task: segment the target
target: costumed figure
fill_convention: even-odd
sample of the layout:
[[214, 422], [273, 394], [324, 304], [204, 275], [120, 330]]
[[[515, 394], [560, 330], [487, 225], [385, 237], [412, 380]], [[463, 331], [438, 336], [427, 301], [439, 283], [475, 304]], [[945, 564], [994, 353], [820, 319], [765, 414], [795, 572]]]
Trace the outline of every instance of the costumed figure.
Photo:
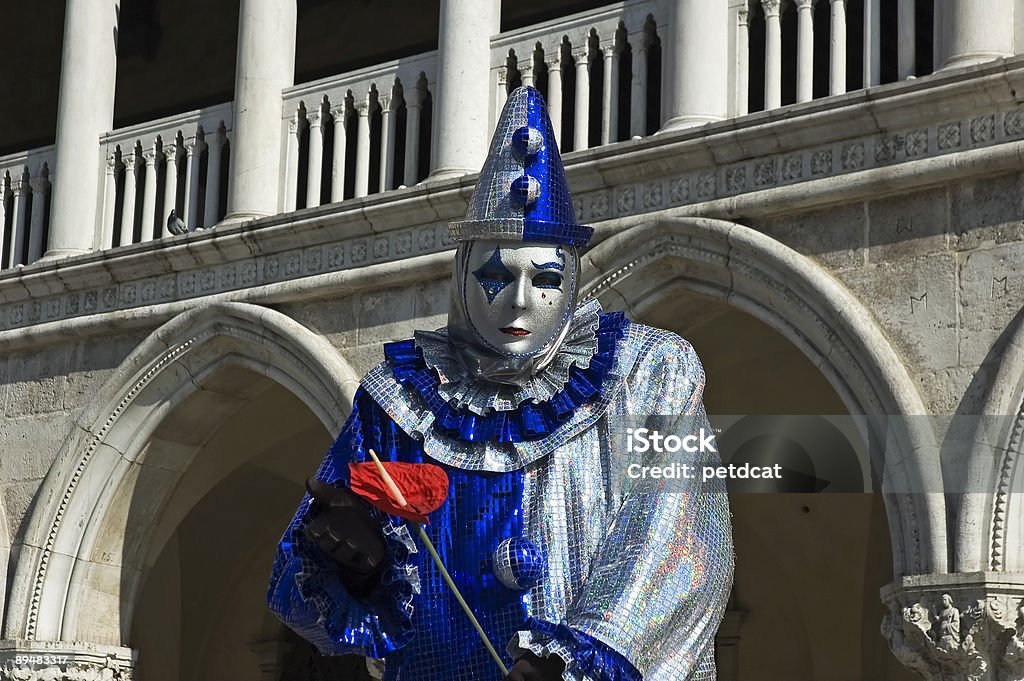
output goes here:
[[[321, 466], [279, 546], [269, 593], [270, 607], [281, 620], [328, 655], [355, 653], [385, 660], [385, 681], [514, 680], [671, 681], [715, 679], [714, 638], [731, 588], [733, 571], [731, 524], [724, 479], [702, 480], [701, 466], [720, 464], [714, 448], [687, 456], [697, 475], [677, 481], [627, 475], [624, 426], [657, 417], [662, 428], [709, 429], [702, 403], [704, 373], [693, 347], [673, 333], [629, 322], [621, 313], [603, 314], [597, 300], [578, 303], [580, 254], [594, 230], [577, 225], [552, 127], [539, 91], [523, 86], [508, 97], [465, 220], [450, 224], [457, 245], [448, 327], [384, 346], [385, 360], [364, 376], [349, 419]], [[371, 450], [378, 454], [411, 504], [403, 512], [373, 491]], [[426, 548], [415, 521], [427, 521], [424, 531], [482, 630], [477, 631]], [[486, 649], [482, 634], [493, 643], [510, 672], [507, 677]]]

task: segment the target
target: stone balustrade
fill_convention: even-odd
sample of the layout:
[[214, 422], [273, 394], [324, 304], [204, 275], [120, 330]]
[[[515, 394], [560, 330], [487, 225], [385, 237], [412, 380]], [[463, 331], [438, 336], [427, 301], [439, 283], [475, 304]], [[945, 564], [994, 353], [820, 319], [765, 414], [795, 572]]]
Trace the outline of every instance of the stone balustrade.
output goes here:
[[[661, 80], [649, 77], [652, 61], [660, 65], [656, 50], [660, 35], [665, 35], [670, 3], [666, 0], [642, 0], [613, 3], [597, 10], [580, 13], [502, 34], [492, 41], [492, 80], [495, 90], [494, 120], [509, 92], [520, 85], [535, 85], [545, 95], [560, 148], [564, 151], [580, 150], [654, 132], [660, 125]], [[653, 104], [655, 123], [651, 125], [647, 109]]]
[[172, 207], [191, 230], [215, 225], [224, 215], [229, 138], [232, 122], [232, 103], [227, 103], [113, 131], [100, 139], [104, 162], [101, 228], [98, 232], [99, 249], [149, 241], [167, 235], [166, 224]]
[[33, 263], [42, 257], [49, 220], [49, 203], [51, 190], [50, 175], [54, 170], [55, 150], [53, 145], [0, 157], [0, 268], [9, 268]]
[[431, 94], [435, 89], [437, 52], [430, 52], [286, 89], [284, 95], [282, 131], [285, 140], [280, 209], [286, 212], [394, 189], [400, 185], [411, 186], [425, 178], [429, 170], [431, 142]]

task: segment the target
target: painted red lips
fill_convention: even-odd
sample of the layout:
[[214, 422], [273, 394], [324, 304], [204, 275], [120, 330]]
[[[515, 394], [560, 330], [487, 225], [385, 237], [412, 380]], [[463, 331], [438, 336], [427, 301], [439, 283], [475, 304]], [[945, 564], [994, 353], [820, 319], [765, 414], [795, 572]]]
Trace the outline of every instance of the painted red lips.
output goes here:
[[508, 326], [510, 327], [505, 327], [500, 330], [504, 333], [515, 336], [526, 336], [530, 333], [528, 330], [517, 327]]

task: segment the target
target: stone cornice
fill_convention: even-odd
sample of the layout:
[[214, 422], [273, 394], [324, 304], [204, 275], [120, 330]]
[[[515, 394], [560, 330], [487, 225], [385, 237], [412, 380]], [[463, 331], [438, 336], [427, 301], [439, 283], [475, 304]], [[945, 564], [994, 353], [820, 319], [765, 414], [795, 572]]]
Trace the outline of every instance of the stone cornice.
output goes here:
[[[982, 176], [1021, 167], [1024, 115], [1013, 93], [1024, 89], [1024, 58], [1013, 58], [974, 68], [881, 87], [712, 124], [566, 155], [566, 165], [580, 221], [597, 225], [597, 240], [629, 226], [630, 218], [659, 213], [746, 218], [825, 205], [973, 176]], [[451, 250], [446, 223], [463, 216], [476, 176], [466, 176], [234, 225], [0, 272], [0, 345], [10, 347], [20, 330], [41, 325], [61, 333], [58, 322], [100, 314], [142, 315], [142, 308], [230, 294], [235, 298], [259, 299], [244, 292], [394, 262]], [[891, 182], [898, 167], [900, 184]]]

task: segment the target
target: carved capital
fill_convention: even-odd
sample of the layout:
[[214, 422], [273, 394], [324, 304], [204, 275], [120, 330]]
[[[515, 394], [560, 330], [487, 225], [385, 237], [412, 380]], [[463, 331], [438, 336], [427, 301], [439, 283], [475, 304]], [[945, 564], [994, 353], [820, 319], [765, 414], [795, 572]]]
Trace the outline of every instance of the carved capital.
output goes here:
[[87, 644], [15, 641], [2, 641], [0, 645], [0, 681], [132, 681], [134, 666], [134, 653], [129, 649]]
[[370, 109], [370, 105], [369, 101], [365, 99], [361, 99], [354, 102], [353, 106], [357, 113], [361, 117], [368, 117]]
[[561, 71], [561, 58], [560, 54], [556, 56], [546, 57], [545, 62], [549, 72], [556, 71]]
[[532, 59], [529, 59], [519, 62], [518, 67], [520, 74], [523, 78], [529, 77], [533, 72], [534, 68], [534, 64]]
[[171, 145], [165, 145], [162, 150], [165, 162], [169, 164], [175, 163], [179, 158], [181, 154], [181, 151], [175, 143]]
[[611, 59], [616, 55], [617, 49], [614, 44], [601, 45], [601, 49], [604, 59], [607, 61]]
[[47, 178], [40, 176], [33, 177], [28, 181], [33, 192], [37, 194], [45, 193], [50, 185], [50, 184]]
[[[298, 121], [293, 118], [288, 121], [288, 131], [291, 136], [296, 136], [298, 131]], [[191, 155], [191, 151], [187, 145], [186, 148], [188, 154]]]
[[815, 0], [794, 0], [794, 4], [795, 4], [798, 10], [811, 10], [815, 4]]
[[322, 118], [322, 113], [319, 108], [307, 112], [305, 117], [310, 128], [318, 128], [321, 126]]
[[142, 155], [146, 166], [150, 168], [154, 167], [157, 158], [157, 154], [156, 150], [151, 148], [152, 149], [147, 149], [142, 152]]
[[106, 164], [106, 173], [109, 175], [115, 174], [117, 159], [115, 154], [112, 153], [107, 156], [105, 166]]
[[588, 63], [590, 52], [589, 44], [584, 46], [575, 48], [572, 51], [572, 55], [578, 65], [581, 63]]
[[779, 17], [780, 13], [780, 0], [761, 0], [761, 4], [765, 14], [766, 18]]
[[1024, 678], [1024, 585], [970, 580], [975, 575], [945, 575], [946, 584], [934, 583], [923, 588], [919, 583], [888, 592], [884, 597], [891, 613], [882, 622], [882, 632], [896, 657], [905, 665], [931, 680], [962, 679], [966, 681], [1009, 681]]
[[21, 196], [26, 194], [30, 188], [29, 182], [22, 177], [12, 178], [10, 185], [10, 191], [16, 196]]
[[417, 87], [409, 87], [403, 91], [403, 98], [407, 108], [418, 108], [422, 105], [425, 95], [421, 89]]
[[127, 153], [122, 153], [121, 161], [127, 171], [132, 172], [135, 170], [138, 159], [135, 151]]
[[507, 83], [507, 78], [508, 70], [507, 66], [502, 65], [498, 69], [497, 77], [499, 85], [503, 85]]
[[749, 26], [749, 11], [748, 7], [744, 6], [737, 10], [737, 16], [738, 24], [743, 27]]
[[387, 94], [379, 94], [378, 97], [378, 103], [380, 107], [382, 114], [390, 113], [393, 99], [391, 95]]

